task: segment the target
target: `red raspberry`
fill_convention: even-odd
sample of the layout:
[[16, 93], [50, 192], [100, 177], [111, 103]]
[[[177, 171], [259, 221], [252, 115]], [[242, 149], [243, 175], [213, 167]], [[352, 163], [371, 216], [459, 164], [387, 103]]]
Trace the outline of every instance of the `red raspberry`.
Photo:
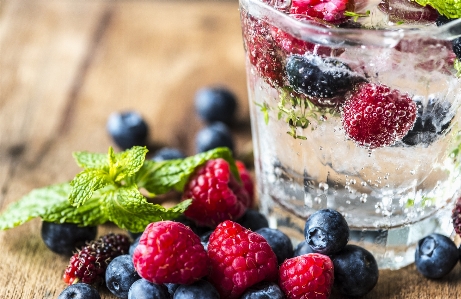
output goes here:
[[250, 199], [243, 186], [238, 183], [230, 171], [229, 164], [222, 158], [207, 161], [205, 165], [199, 168], [194, 175], [192, 175], [185, 187], [182, 199], [192, 199], [192, 203], [185, 212], [185, 216], [191, 219], [199, 225], [213, 227], [225, 220], [229, 220], [237, 219], [243, 215], [250, 203]]
[[213, 284], [220, 294], [222, 299], [230, 299], [239, 298], [246, 289], [262, 281], [276, 281], [278, 273], [277, 262], [277, 257], [265, 239], [261, 235], [246, 229], [233, 221], [227, 220], [218, 225], [209, 238], [208, 253], [211, 263], [211, 271], [208, 279]]
[[391, 145], [397, 140], [403, 138], [412, 127], [415, 121], [417, 109], [414, 101], [406, 94], [402, 94], [397, 90], [393, 90], [384, 85], [371, 83], [367, 83], [361, 85], [346, 101], [343, 107], [342, 116], [342, 124], [349, 138], [355, 141], [358, 145], [367, 147], [371, 149]]
[[325, 299], [329, 298], [334, 279], [334, 267], [332, 261], [328, 256], [316, 253], [310, 253], [285, 260], [280, 266], [279, 272], [280, 286], [288, 299]]
[[455, 206], [452, 211], [452, 215], [453, 225], [454, 228], [456, 233], [460, 236], [461, 236], [461, 198], [458, 198], [456, 202]]
[[290, 13], [295, 14], [304, 14], [316, 18], [322, 19], [328, 22], [335, 23], [343, 22], [345, 18], [344, 14], [348, 0], [293, 0], [291, 8]]
[[172, 221], [159, 221], [148, 225], [143, 233], [133, 254], [133, 261], [135, 269], [141, 277], [153, 283], [159, 284], [168, 283], [189, 284], [194, 282], [207, 275], [209, 270], [209, 260], [199, 237], [187, 226], [181, 223]]
[[250, 203], [248, 207], [252, 207], [254, 203], [254, 183], [252, 178], [249, 172], [246, 168], [245, 164], [241, 161], [236, 160], [236, 163], [243, 185], [249, 197], [250, 201]]
[[129, 250], [130, 241], [128, 236], [120, 234], [109, 234], [99, 238], [99, 239], [92, 241], [72, 256], [63, 276], [63, 280], [70, 285], [79, 282], [90, 284], [103, 282], [107, 265], [116, 257], [120, 255], [127, 254]]

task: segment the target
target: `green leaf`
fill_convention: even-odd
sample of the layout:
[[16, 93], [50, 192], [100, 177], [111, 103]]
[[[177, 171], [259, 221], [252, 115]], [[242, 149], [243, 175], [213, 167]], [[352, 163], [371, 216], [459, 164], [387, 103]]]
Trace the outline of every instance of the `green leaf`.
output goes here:
[[75, 152], [72, 154], [77, 163], [79, 167], [83, 168], [87, 168], [108, 169], [109, 166], [107, 156], [106, 154], [95, 153], [91, 153], [84, 151], [80, 152]]
[[33, 190], [19, 200], [9, 205], [3, 214], [0, 215], [0, 229], [3, 230], [12, 228], [22, 224], [36, 217], [41, 217], [45, 221], [60, 223], [68, 222], [86, 226], [91, 226], [100, 224], [106, 222], [107, 218], [102, 215], [101, 211], [98, 207], [100, 203], [95, 199], [88, 200], [85, 205], [79, 208], [73, 207], [68, 200], [68, 196], [72, 188], [69, 183], [64, 183]]
[[79, 173], [70, 183], [72, 189], [69, 195], [69, 200], [71, 204], [78, 207], [85, 203], [88, 199], [92, 197], [93, 192], [106, 186], [110, 183], [110, 179], [108, 175], [104, 170], [94, 169], [86, 169]]
[[153, 195], [166, 193], [172, 189], [182, 191], [191, 174], [200, 166], [210, 159], [223, 158], [229, 163], [231, 171], [236, 179], [240, 182], [240, 177], [231, 152], [228, 148], [221, 147], [183, 159], [162, 161], [163, 162], [146, 161], [141, 169], [137, 174], [136, 180], [139, 186], [144, 188]]
[[119, 227], [134, 232], [142, 232], [149, 223], [163, 220], [174, 219], [181, 215], [190, 204], [191, 200], [181, 202], [172, 208], [168, 209], [160, 205], [154, 204], [147, 202], [145, 198], [134, 184], [129, 186], [124, 186], [104, 193], [103, 206], [101, 207], [109, 220], [113, 222]]
[[126, 178], [131, 176], [135, 174], [142, 166], [145, 160], [145, 157], [148, 151], [145, 147], [135, 146], [134, 147], [118, 154], [114, 154], [113, 149], [109, 147], [109, 161], [110, 169], [109, 174], [115, 182], [119, 182]]
[[461, 0], [416, 0], [414, 1], [422, 6], [424, 6], [428, 5], [434, 8], [441, 14], [447, 17], [452, 19], [456, 19], [461, 17]]
[[454, 62], [454, 68], [457, 72], [456, 76], [459, 78], [461, 77], [461, 62], [459, 58], [456, 58]]

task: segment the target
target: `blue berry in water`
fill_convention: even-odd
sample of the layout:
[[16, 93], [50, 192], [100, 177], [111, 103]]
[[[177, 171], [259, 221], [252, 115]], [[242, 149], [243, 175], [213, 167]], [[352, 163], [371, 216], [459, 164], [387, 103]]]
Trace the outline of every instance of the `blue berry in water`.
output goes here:
[[426, 108], [421, 101], [417, 99], [415, 100], [417, 107], [417, 116], [412, 129], [402, 138], [402, 142], [411, 146], [419, 144], [428, 145], [435, 141], [438, 137], [446, 132], [454, 115], [450, 110], [451, 106], [450, 102], [445, 101], [441, 102], [431, 98], [428, 102]]
[[152, 158], [153, 161], [159, 162], [168, 160], [181, 159], [185, 158], [186, 156], [183, 152], [176, 148], [164, 147], [157, 151]]
[[449, 238], [441, 234], [433, 233], [420, 240], [417, 245], [415, 253], [415, 264], [418, 271], [424, 276], [428, 278], [435, 279], [443, 277], [451, 271], [459, 260], [458, 250], [454, 242]]
[[219, 299], [220, 297], [218, 292], [212, 284], [205, 280], [200, 280], [192, 284], [186, 285], [180, 285], [176, 290], [174, 294], [173, 299]]
[[247, 209], [243, 216], [237, 220], [237, 224], [238, 223], [244, 227], [253, 231], [255, 231], [262, 228], [269, 227], [269, 224], [267, 219], [263, 214], [256, 210], [252, 209]]
[[317, 55], [309, 54], [304, 55], [292, 55], [288, 57], [286, 65], [286, 71], [289, 83], [293, 87], [295, 91], [314, 97], [323, 98], [330, 98], [340, 96], [344, 96], [347, 91], [352, 90], [355, 83], [366, 81], [361, 77], [352, 71], [349, 66], [340, 61], [333, 58], [323, 58]]
[[241, 299], [284, 299], [285, 297], [279, 286], [275, 283], [269, 282], [263, 282], [252, 286], [246, 290], [244, 294], [239, 298]]
[[308, 240], [304, 240], [297, 245], [295, 251], [294, 249], [294, 254], [293, 256], [295, 257], [306, 254], [310, 253], [314, 253], [313, 249], [310, 247], [307, 241]]
[[220, 122], [231, 124], [234, 119], [237, 108], [237, 100], [235, 94], [226, 88], [222, 87], [208, 87], [198, 90], [195, 96], [195, 108], [198, 115], [207, 123]]
[[55, 223], [42, 221], [41, 237], [47, 247], [52, 251], [59, 254], [70, 256], [79, 248], [89, 241], [94, 240], [97, 234], [97, 227], [95, 226], [81, 227], [75, 224], [69, 223]]
[[133, 242], [130, 246], [129, 249], [129, 255], [132, 256], [133, 256], [133, 254], [135, 250], [139, 243], [141, 236], [140, 234]]
[[107, 267], [105, 274], [105, 279], [107, 288], [116, 296], [119, 298], [128, 298], [128, 293], [130, 288], [134, 282], [140, 279], [140, 278], [134, 267], [131, 255], [120, 255], [112, 260]]
[[278, 263], [279, 264], [283, 263], [285, 260], [293, 257], [294, 252], [292, 243], [289, 237], [281, 231], [276, 229], [268, 228], [262, 228], [254, 231], [264, 237], [276, 255]]
[[69, 286], [61, 292], [61, 293], [58, 297], [58, 299], [99, 299], [101, 298], [97, 290], [93, 287], [87, 284], [83, 283], [77, 283]]
[[171, 299], [170, 295], [166, 286], [162, 284], [155, 284], [148, 281], [144, 279], [140, 279], [133, 283], [129, 290], [128, 299]]
[[234, 142], [233, 137], [230, 130], [223, 122], [217, 122], [205, 127], [198, 132], [195, 139], [196, 145], [196, 152], [198, 153], [205, 152], [212, 149], [219, 147], [228, 147], [232, 152], [234, 149]]
[[379, 273], [377, 262], [371, 253], [364, 248], [354, 245], [345, 245], [347, 246], [332, 258], [334, 266], [334, 287], [339, 290], [340, 293], [346, 296], [357, 297], [364, 296], [372, 290], [378, 281]]
[[315, 212], [308, 218], [305, 225], [304, 234], [308, 244], [315, 252], [327, 255], [330, 255], [338, 252], [345, 247], [349, 239], [349, 228], [347, 223], [343, 216], [337, 211], [330, 209], [323, 209]]
[[114, 142], [118, 146], [123, 150], [128, 149], [136, 145], [141, 146], [145, 146], [146, 144], [148, 133], [148, 128], [147, 124], [139, 113], [132, 111], [127, 111], [125, 112], [117, 113], [112, 113], [109, 118], [107, 124], [107, 129]]

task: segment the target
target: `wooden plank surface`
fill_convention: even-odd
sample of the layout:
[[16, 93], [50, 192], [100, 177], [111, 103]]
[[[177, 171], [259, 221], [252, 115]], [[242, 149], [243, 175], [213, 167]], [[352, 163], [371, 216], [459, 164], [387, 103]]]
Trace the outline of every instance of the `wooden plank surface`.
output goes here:
[[[237, 151], [243, 152], [251, 140], [246, 92], [243, 49], [241, 38], [237, 1], [142, 1], [58, 0], [50, 1], [28, 0], [2, 0], [0, 7], [0, 211], [33, 189], [69, 180], [79, 171], [70, 153], [82, 150], [105, 152], [112, 143], [106, 132], [105, 123], [110, 113], [119, 110], [133, 109], [142, 113], [151, 128], [150, 138], [153, 149], [162, 145], [180, 147], [188, 154], [194, 154], [193, 136], [203, 125], [193, 112], [193, 96], [197, 89], [205, 85], [224, 84], [236, 93], [240, 100], [239, 113], [239, 125], [233, 128], [237, 143]], [[68, 260], [49, 251], [40, 239], [40, 220], [36, 219], [17, 228], [0, 233], [0, 248], [2, 255], [0, 266], [0, 298], [56, 298], [65, 287], [61, 277]], [[430, 281], [420, 276], [413, 265], [398, 271], [382, 271], [377, 287], [364, 298], [385, 299], [461, 298], [461, 266], [457, 265], [451, 274], [439, 281]], [[101, 226], [98, 234], [119, 230], [112, 226]], [[107, 291], [101, 288], [102, 298], [116, 298]]]

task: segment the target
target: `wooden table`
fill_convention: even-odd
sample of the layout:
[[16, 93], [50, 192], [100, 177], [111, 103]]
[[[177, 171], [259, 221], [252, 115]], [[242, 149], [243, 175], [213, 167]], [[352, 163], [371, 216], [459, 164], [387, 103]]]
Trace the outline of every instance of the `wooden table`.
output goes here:
[[[0, 7], [0, 211], [33, 189], [70, 180], [79, 170], [70, 153], [85, 150], [104, 153], [113, 144], [106, 131], [105, 124], [111, 112], [132, 109], [141, 112], [151, 128], [150, 139], [155, 147], [166, 145], [182, 148], [187, 154], [194, 154], [194, 135], [203, 125], [194, 113], [193, 98], [197, 89], [205, 85], [224, 84], [236, 93], [240, 101], [238, 121], [244, 125], [234, 128], [238, 151], [243, 152], [251, 140], [245, 79], [244, 60], [237, 1], [134, 1], [68, 0], [41, 1], [27, 0], [2, 0]], [[0, 232], [0, 298], [28, 299], [33, 298], [56, 298], [65, 287], [61, 277], [69, 259], [50, 252], [41, 240], [39, 218], [17, 228]], [[461, 298], [461, 266], [457, 266], [447, 277], [437, 281], [430, 281], [418, 274], [413, 265], [399, 271], [382, 271], [377, 287], [364, 298], [383, 299]], [[100, 227], [99, 234], [119, 230], [109, 225]], [[101, 288], [102, 298], [115, 298], [105, 289]]]

